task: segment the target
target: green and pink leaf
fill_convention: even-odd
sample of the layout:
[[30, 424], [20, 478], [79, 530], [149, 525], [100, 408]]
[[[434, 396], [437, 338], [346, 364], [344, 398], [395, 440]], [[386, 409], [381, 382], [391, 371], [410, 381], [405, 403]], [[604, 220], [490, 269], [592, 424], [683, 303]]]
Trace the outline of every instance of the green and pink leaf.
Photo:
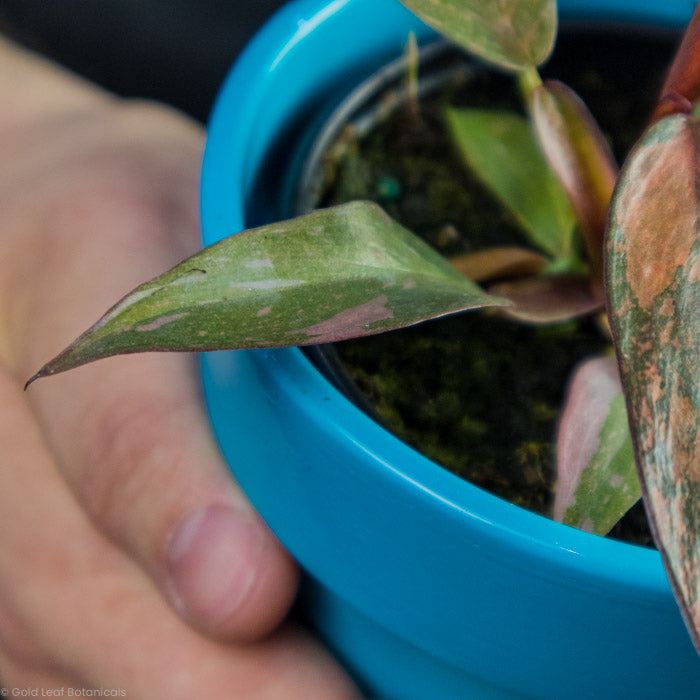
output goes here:
[[569, 88], [559, 81], [547, 81], [533, 90], [531, 101], [532, 118], [541, 148], [565, 189], [584, 235], [593, 279], [602, 291], [603, 265], [603, 244], [609, 204], [618, 173], [618, 168], [609, 146], [595, 120], [582, 100]]
[[509, 305], [509, 301], [492, 297], [453, 268], [446, 259], [386, 215], [375, 203], [355, 202], [318, 211], [295, 219], [242, 232], [205, 249], [127, 295], [70, 346], [42, 368], [32, 379], [61, 372], [110, 355], [152, 351], [193, 351], [290, 346], [330, 342], [392, 330], [440, 316], [476, 308]]
[[698, 429], [700, 406], [700, 214], [698, 183], [700, 179], [700, 118], [693, 115], [671, 115], [654, 124], [629, 156], [613, 199], [607, 245], [607, 281], [611, 326], [620, 365], [638, 467], [649, 518], [672, 585], [696, 645], [700, 651], [700, 457]]
[[402, 0], [403, 4], [429, 25], [470, 52], [503, 68], [516, 70], [539, 65], [546, 60], [552, 50], [557, 32], [557, 15], [556, 0], [452, 0]]
[[616, 361], [611, 356], [588, 359], [578, 367], [573, 375], [557, 433], [557, 488], [553, 510], [554, 519], [582, 530], [604, 536], [641, 497], [641, 489], [636, 470], [624, 399]]

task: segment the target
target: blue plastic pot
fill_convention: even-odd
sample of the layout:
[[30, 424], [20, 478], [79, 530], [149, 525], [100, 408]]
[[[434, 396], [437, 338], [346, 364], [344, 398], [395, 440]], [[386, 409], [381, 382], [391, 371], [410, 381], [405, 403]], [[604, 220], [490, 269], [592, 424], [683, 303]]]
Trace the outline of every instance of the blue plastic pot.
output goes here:
[[[203, 358], [204, 387], [215, 431], [235, 476], [266, 521], [307, 572], [305, 600], [313, 625], [338, 657], [373, 696], [396, 698], [494, 698], [522, 696], [549, 698], [687, 698], [700, 696], [700, 661], [689, 640], [656, 552], [589, 535], [512, 506], [446, 472], [379, 427], [330, 386], [298, 349], [212, 353]], [[244, 53], [223, 86], [211, 122], [204, 164], [202, 198], [204, 237], [207, 244], [244, 228], [254, 218], [277, 216], [280, 196], [279, 173], [291, 167], [285, 140], [293, 127], [310, 122], [341, 86], [352, 84], [400, 51], [411, 28], [424, 40], [432, 34], [394, 0], [299, 0], [288, 5], [269, 22]], [[561, 16], [679, 26], [691, 15], [691, 0], [561, 0]]]

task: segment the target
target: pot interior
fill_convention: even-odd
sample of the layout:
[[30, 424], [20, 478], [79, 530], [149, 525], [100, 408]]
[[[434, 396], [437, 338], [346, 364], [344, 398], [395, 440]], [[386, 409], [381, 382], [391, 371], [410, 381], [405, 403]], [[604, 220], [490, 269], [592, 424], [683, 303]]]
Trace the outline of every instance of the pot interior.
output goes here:
[[[304, 349], [306, 355], [330, 382], [366, 414], [414, 448], [455, 473], [509, 501], [549, 516], [555, 483], [554, 434], [567, 380], [577, 362], [610, 349], [594, 322], [566, 323], [535, 329], [476, 314], [467, 314], [382, 336]], [[393, 60], [356, 87], [331, 113], [293, 162], [304, 164], [291, 176], [289, 214], [294, 215], [357, 198], [378, 200], [394, 218], [416, 232], [444, 254], [460, 254], [491, 245], [528, 245], [516, 224], [483, 186], [468, 173], [446, 134], [443, 115], [448, 104], [523, 112], [517, 86], [512, 78], [467, 57], [446, 41], [427, 44], [419, 51], [419, 78], [414, 92], [421, 101], [417, 111], [407, 79], [407, 56]], [[558, 48], [543, 76], [562, 77], [587, 99], [595, 114], [601, 114], [603, 125], [620, 161], [643, 128], [674, 47], [674, 37], [664, 32], [625, 32], [570, 26], [562, 32]], [[645, 546], [654, 546], [641, 501], [615, 527], [610, 536]], [[624, 62], [628, 55], [643, 56], [633, 72]], [[467, 382], [454, 379], [463, 373], [481, 373]], [[417, 178], [419, 168], [427, 168], [427, 174]], [[436, 158], [450, 167], [435, 167]]]

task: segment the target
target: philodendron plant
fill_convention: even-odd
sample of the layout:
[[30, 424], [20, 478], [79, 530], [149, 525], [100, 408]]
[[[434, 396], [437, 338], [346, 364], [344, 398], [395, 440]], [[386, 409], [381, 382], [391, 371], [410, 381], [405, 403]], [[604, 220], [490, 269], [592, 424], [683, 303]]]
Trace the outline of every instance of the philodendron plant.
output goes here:
[[423, 20], [479, 58], [515, 74], [528, 116], [473, 109], [449, 109], [445, 121], [465, 162], [513, 214], [531, 245], [527, 248], [493, 248], [448, 261], [370, 202], [354, 202], [239, 233], [202, 251], [131, 292], [29, 381], [111, 355], [147, 351], [197, 351], [318, 344], [383, 332], [466, 310], [489, 309], [526, 323], [551, 323], [588, 315], [596, 315], [602, 332], [611, 334], [611, 353], [585, 362], [574, 371], [557, 433], [558, 490], [554, 507], [554, 518], [602, 535], [643, 495], [652, 531], [694, 643], [700, 650], [700, 459], [698, 443], [700, 321], [698, 317], [700, 280], [698, 221], [700, 202], [700, 9], [695, 13], [669, 72], [650, 122], [620, 172], [602, 133], [581, 99], [562, 82], [540, 80], [537, 68], [551, 53], [557, 29], [556, 0], [401, 0]]

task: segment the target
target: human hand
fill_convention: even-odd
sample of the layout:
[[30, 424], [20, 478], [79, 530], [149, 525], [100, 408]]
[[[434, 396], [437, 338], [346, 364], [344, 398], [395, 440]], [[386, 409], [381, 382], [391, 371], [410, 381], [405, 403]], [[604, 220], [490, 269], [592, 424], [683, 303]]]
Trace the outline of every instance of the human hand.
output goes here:
[[196, 250], [198, 242], [198, 182], [203, 134], [197, 126], [165, 107], [118, 100], [0, 40], [0, 354], [0, 684], [10, 688], [122, 688], [130, 698], [351, 697], [355, 691], [327, 653], [300, 630], [282, 622], [293, 599], [299, 577], [293, 563], [242, 496], [220, 460], [201, 407], [193, 358], [179, 354], [113, 358], [51, 379], [23, 394], [21, 386], [32, 372], [100, 314], [112, 300]]

